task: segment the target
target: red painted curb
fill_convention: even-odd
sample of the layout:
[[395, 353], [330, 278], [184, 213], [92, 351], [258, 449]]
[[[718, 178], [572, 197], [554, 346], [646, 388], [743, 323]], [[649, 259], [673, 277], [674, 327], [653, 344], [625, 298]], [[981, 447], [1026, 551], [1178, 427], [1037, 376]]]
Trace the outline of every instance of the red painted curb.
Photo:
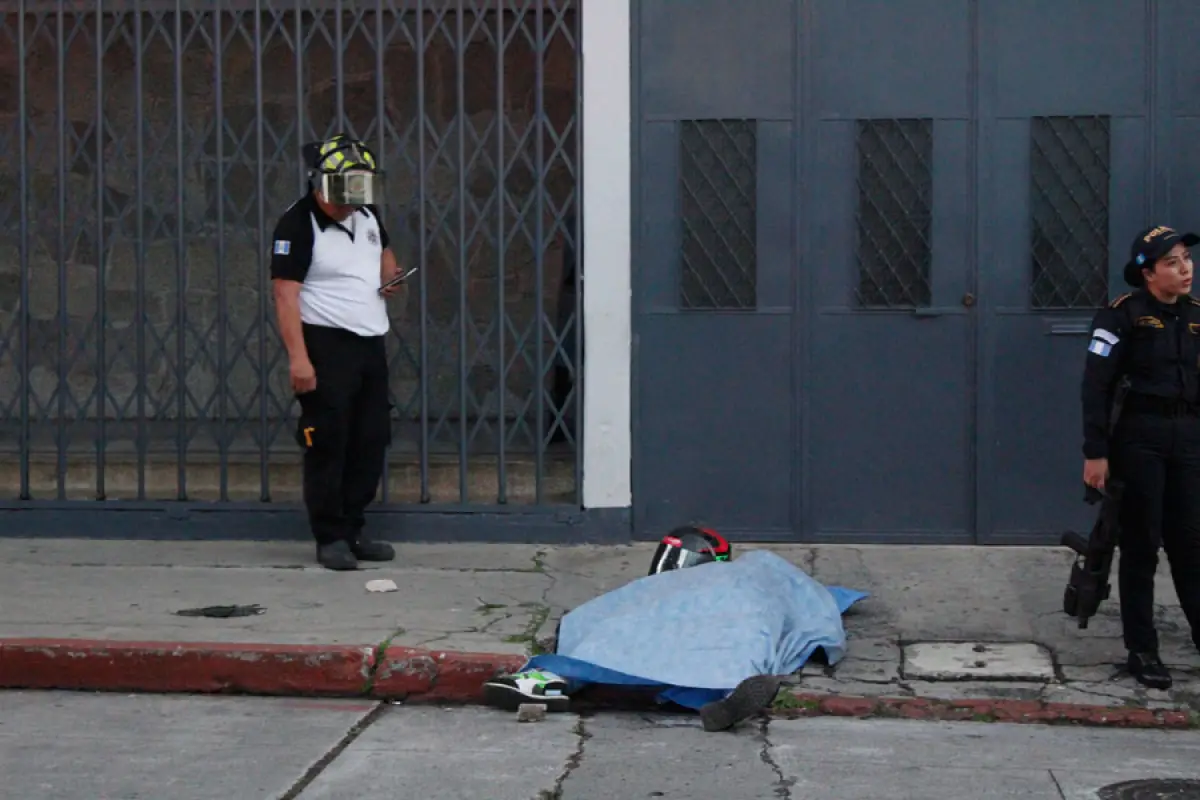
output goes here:
[[69, 639], [0, 639], [0, 688], [201, 693], [237, 692], [272, 695], [313, 695], [399, 699], [422, 703], [471, 703], [481, 701], [482, 685], [493, 676], [518, 670], [528, 659], [516, 655], [438, 651], [390, 646], [376, 662], [376, 648], [368, 646], [338, 646], [146, 642]]
[[451, 651], [433, 651], [403, 647], [389, 647], [382, 656], [371, 687], [371, 696], [383, 698], [406, 698], [412, 702], [450, 702], [471, 703], [481, 701], [482, 685], [494, 676], [515, 671], [527, 661], [525, 656]]
[[885, 697], [835, 696], [792, 692], [795, 706], [786, 701], [772, 709], [773, 716], [788, 718], [823, 716], [837, 716], [863, 718], [900, 718], [943, 721], [967, 721], [1087, 725], [1138, 728], [1164, 728], [1181, 729], [1194, 727], [1192, 711], [1183, 708], [1168, 710], [1045, 702], [1041, 701], [972, 699], [946, 700], [915, 697]]
[[0, 688], [201, 693], [234, 692], [275, 695], [321, 695], [342, 696], [363, 694], [374, 662], [374, 648], [367, 646], [332, 646], [145, 642], [68, 639], [0, 639]]
[[[377, 658], [376, 647], [300, 645], [140, 642], [70, 639], [0, 639], [0, 689], [52, 689], [98, 691], [214, 693], [402, 699], [409, 703], [478, 704], [483, 684], [494, 676], [519, 669], [528, 659], [519, 655], [438, 651], [390, 646]], [[1196, 727], [1194, 713], [1185, 708], [1162, 710], [1009, 700], [842, 696], [792, 692], [775, 703], [772, 715], [785, 718], [821, 716], [1064, 724], [1177, 729]], [[580, 694], [580, 706], [655, 708], [654, 692], [594, 686]]]

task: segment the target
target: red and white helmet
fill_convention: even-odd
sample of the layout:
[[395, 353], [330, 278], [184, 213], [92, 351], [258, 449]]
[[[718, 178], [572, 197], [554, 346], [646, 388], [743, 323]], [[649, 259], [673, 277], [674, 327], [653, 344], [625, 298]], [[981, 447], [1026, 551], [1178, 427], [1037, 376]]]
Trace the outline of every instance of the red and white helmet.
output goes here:
[[729, 542], [718, 533], [708, 528], [687, 525], [676, 528], [663, 537], [652, 559], [648, 575], [652, 575], [671, 570], [690, 567], [705, 563], [727, 561], [731, 558], [731, 548]]

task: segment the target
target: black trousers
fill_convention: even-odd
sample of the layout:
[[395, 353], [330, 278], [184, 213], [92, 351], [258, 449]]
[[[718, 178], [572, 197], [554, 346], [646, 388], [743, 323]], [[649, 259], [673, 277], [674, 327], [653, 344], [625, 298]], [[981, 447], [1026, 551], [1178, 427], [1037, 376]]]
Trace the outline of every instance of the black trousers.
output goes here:
[[1130, 651], [1157, 652], [1159, 644], [1154, 621], [1154, 587], [1159, 545], [1165, 550], [1179, 601], [1192, 630], [1193, 641], [1200, 647], [1200, 417], [1144, 413], [1126, 413], [1114, 431], [1111, 468], [1114, 475], [1127, 483], [1122, 512], [1118, 581], [1125, 645]]
[[385, 337], [363, 337], [343, 329], [303, 325], [304, 340], [318, 381], [315, 390], [297, 396], [302, 410], [297, 428], [297, 440], [304, 449], [303, 474], [304, 499], [314, 539], [321, 545], [356, 538], [365, 524], [364, 511], [377, 493], [387, 447], [392, 439]]

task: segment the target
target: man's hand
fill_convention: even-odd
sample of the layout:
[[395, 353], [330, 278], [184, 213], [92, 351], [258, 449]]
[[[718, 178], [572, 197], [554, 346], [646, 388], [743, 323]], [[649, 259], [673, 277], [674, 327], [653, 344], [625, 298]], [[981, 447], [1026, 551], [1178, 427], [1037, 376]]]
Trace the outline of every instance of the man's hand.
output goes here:
[[381, 290], [383, 297], [388, 298], [394, 296], [394, 295], [403, 291], [407, 288], [405, 280], [389, 286]]
[[303, 330], [299, 306], [300, 282], [280, 279], [274, 279], [274, 291], [279, 329], [288, 354], [290, 369], [290, 382], [294, 391], [298, 394], [312, 391], [316, 386], [315, 370], [309, 358], [303, 336]]
[[1083, 479], [1086, 485], [1103, 492], [1105, 482], [1108, 475], [1108, 462], [1107, 458], [1100, 458], [1098, 459], [1089, 459], [1085, 460]]
[[307, 358], [290, 361], [290, 381], [295, 394], [303, 394], [315, 390], [317, 383], [314, 366]]
[[[381, 286], [386, 284], [394, 278], [402, 274], [401, 270], [393, 252], [390, 248], [385, 248], [381, 256]], [[402, 281], [387, 287], [381, 290], [382, 295], [387, 298], [406, 290], [406, 282]]]

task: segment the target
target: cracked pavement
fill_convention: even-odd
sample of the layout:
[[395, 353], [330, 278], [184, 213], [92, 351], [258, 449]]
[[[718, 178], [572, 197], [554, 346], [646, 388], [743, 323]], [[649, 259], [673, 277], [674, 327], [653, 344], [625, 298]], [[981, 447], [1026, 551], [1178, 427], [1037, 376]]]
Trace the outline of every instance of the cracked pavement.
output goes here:
[[[331, 573], [314, 565], [311, 545], [292, 542], [175, 542], [48, 539], [0, 539], [0, 636], [230, 643], [392, 645], [494, 653], [527, 654], [552, 647], [556, 623], [567, 610], [644, 575], [654, 543], [615, 547], [490, 544], [397, 544], [398, 560], [352, 573]], [[1200, 708], [1200, 658], [1192, 644], [1163, 558], [1156, 587], [1162, 654], [1177, 678], [1170, 692], [1144, 690], [1124, 674], [1114, 568], [1114, 594], [1084, 631], [1061, 612], [1061, 596], [1073, 555], [1063, 548], [745, 545], [734, 542], [734, 554], [767, 546], [823, 582], [871, 592], [846, 617], [848, 656], [832, 670], [811, 663], [793, 680], [799, 691], [857, 696], [916, 696], [947, 699], [1029, 699], [1097, 705]], [[927, 680], [909, 675], [904, 646], [921, 641], [1030, 642], [1041, 646], [1053, 660], [1050, 680]], [[179, 610], [219, 604], [258, 604], [266, 610], [259, 616], [224, 619], [177, 616]], [[399, 586], [395, 593], [367, 593], [366, 581], [389, 577]]]
[[603, 797], [678, 800], [875, 800], [882, 797], [946, 800], [965, 798], [1097, 798], [1098, 789], [1126, 780], [1200, 778], [1200, 731], [1156, 731], [834, 718], [746, 723], [727, 733], [704, 733], [693, 715], [618, 713], [590, 716], [551, 713], [542, 722], [518, 723], [514, 714], [495, 710], [294, 699], [9, 692], [0, 694], [0, 766], [6, 797], [46, 800], [169, 797], [179, 800], [357, 800], [363, 797], [410, 797], [431, 800], [590, 800]]

